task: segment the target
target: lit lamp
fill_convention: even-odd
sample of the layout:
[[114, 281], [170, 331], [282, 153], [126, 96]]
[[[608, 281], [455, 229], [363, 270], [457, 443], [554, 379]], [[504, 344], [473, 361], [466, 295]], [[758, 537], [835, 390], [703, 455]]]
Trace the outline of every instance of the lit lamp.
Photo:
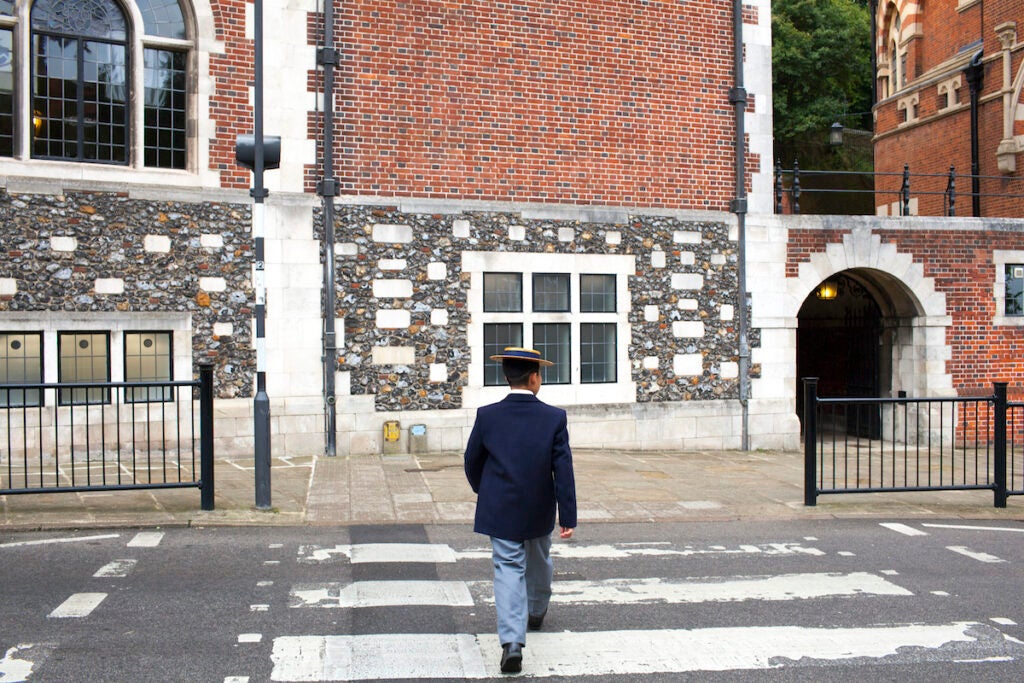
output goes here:
[[838, 291], [837, 285], [835, 282], [826, 280], [820, 284], [816, 290], [816, 297], [819, 299], [828, 301], [833, 300], [837, 297]]
[[829, 132], [829, 145], [835, 147], [842, 146], [844, 142], [844, 126], [836, 120], [831, 126]]

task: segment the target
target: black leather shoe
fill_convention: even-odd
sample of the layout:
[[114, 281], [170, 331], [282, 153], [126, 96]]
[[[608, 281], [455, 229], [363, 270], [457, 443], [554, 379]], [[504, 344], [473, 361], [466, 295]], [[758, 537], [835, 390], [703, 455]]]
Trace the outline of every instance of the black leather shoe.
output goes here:
[[538, 615], [529, 615], [528, 620], [528, 627], [532, 630], [539, 630], [542, 626], [544, 619], [546, 615], [546, 609], [544, 612]]
[[503, 651], [501, 659], [500, 668], [503, 673], [516, 673], [521, 671], [522, 655], [522, 644], [516, 643], [508, 643], [502, 645]]

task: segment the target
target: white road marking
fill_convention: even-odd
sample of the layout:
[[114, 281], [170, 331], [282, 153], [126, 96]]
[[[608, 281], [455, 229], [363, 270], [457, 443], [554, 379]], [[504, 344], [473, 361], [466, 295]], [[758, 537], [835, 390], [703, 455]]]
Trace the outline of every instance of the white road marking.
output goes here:
[[473, 599], [465, 582], [455, 581], [365, 581], [344, 585], [333, 583], [296, 586], [290, 592], [290, 607], [349, 608], [420, 605], [474, 606]]
[[270, 549], [278, 549], [283, 547], [283, 543], [273, 543], [268, 545], [269, 550]]
[[1013, 626], [1017, 625], [1017, 623], [1011, 619], [1002, 617], [994, 617], [989, 620], [1000, 625]]
[[33, 644], [22, 643], [16, 646], [8, 648], [0, 662], [0, 683], [20, 683], [29, 679], [35, 662], [23, 658], [23, 653], [34, 648]]
[[893, 576], [899, 575], [899, 572], [896, 570], [889, 569], [885, 570], [881, 570], [880, 573], [884, 575]]
[[249, 683], [250, 678], [247, 676], [229, 676], [224, 679], [224, 683]]
[[849, 551], [839, 551], [838, 550], [837, 555], [845, 557], [854, 557], [856, 553]]
[[[870, 573], [861, 572], [848, 574], [815, 573], [768, 576], [717, 578], [694, 578], [676, 581], [657, 578], [635, 578], [598, 581], [555, 581], [551, 601], [558, 604], [608, 604], [730, 602], [750, 600], [779, 601], [864, 595], [911, 596], [911, 592]], [[489, 582], [478, 582], [471, 585], [482, 600], [493, 603], [493, 591], [488, 592]]]
[[947, 593], [949, 592], [936, 590], [936, 591], [929, 592], [933, 595], [940, 597], [947, 597], [951, 594]]
[[267, 560], [263, 562], [263, 565], [278, 565], [281, 563], [280, 560]]
[[244, 633], [238, 635], [238, 643], [258, 643], [262, 641], [262, 634], [258, 633]]
[[250, 611], [255, 612], [260, 612], [269, 611], [269, 604], [251, 604], [250, 607]]
[[947, 549], [975, 560], [986, 563], [998, 563], [1007, 562], [1005, 560], [993, 555], [982, 552], [973, 551], [964, 546], [947, 546]]
[[[743, 627], [684, 630], [642, 630], [593, 632], [531, 633], [522, 673], [528, 677], [621, 675], [642, 677], [649, 674], [706, 671], [761, 670], [783, 666], [786, 662], [837, 662], [859, 658], [894, 658], [902, 662], [973, 659], [980, 661], [1024, 658], [1024, 644], [990, 627], [973, 621], [948, 624], [911, 624], [859, 628]], [[286, 636], [273, 639], [271, 681], [390, 680], [416, 678], [475, 679], [502, 676], [498, 670], [500, 649], [496, 635], [446, 634], [385, 634], [379, 635]]]
[[928, 533], [901, 523], [880, 523], [880, 526], [899, 533], [909, 536], [925, 536], [929, 535]]
[[88, 616], [107, 596], [107, 593], [77, 593], [72, 595], [68, 598], [48, 615], [51, 618], [80, 618]]
[[95, 572], [93, 578], [123, 578], [127, 576], [138, 562], [134, 559], [119, 559], [108, 563]]
[[329, 548], [314, 546], [302, 546], [299, 550], [299, 562], [324, 562], [339, 556], [347, 558], [352, 564], [365, 563], [454, 563], [457, 558], [455, 553], [447, 544], [378, 543], [374, 544], [339, 545]]
[[259, 580], [261, 581], [257, 581], [256, 586], [259, 587], [268, 587], [273, 585], [275, 581], [269, 580]]
[[966, 530], [993, 531], [1004, 531], [1009, 532], [1024, 533], [1024, 528], [993, 527], [985, 526], [957, 525], [929, 523], [923, 523], [922, 526], [937, 528], [942, 528]]
[[104, 534], [102, 535], [96, 535], [80, 537], [67, 537], [48, 539], [42, 539], [30, 541], [26, 541], [12, 542], [0, 544], [0, 549], [52, 544], [65, 543], [81, 542], [106, 539], [118, 538], [121, 534]]
[[140, 532], [135, 535], [133, 539], [127, 543], [127, 547], [155, 547], [159, 545], [164, 536], [164, 532]]

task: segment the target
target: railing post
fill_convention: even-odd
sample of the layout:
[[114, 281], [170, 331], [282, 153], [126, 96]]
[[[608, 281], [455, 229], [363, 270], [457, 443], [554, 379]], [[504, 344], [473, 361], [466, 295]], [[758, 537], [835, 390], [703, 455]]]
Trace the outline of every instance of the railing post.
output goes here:
[[775, 214], [783, 214], [783, 176], [781, 164], [781, 159], [777, 158], [775, 168], [775, 183], [774, 187], [775, 195]]
[[909, 164], [905, 164], [903, 174], [903, 179], [901, 189], [901, 216], [909, 216], [910, 186], [910, 181]]
[[817, 426], [816, 422], [817, 414], [817, 377], [803, 378], [804, 388], [804, 402], [803, 406], [804, 418], [803, 422], [804, 432], [804, 442], [805, 506], [815, 506], [817, 495]]
[[994, 422], [993, 426], [994, 452], [994, 507], [999, 508], [1005, 508], [1007, 504], [1006, 460], [1007, 456], [1006, 420], [1007, 406], [1007, 382], [994, 382]]
[[800, 214], [800, 209], [799, 200], [801, 191], [800, 186], [799, 164], [797, 160], [794, 160], [792, 193], [792, 210], [794, 214]]
[[214, 441], [213, 412], [213, 365], [209, 363], [203, 363], [199, 365], [200, 385], [200, 474], [201, 510], [210, 511], [214, 510]]

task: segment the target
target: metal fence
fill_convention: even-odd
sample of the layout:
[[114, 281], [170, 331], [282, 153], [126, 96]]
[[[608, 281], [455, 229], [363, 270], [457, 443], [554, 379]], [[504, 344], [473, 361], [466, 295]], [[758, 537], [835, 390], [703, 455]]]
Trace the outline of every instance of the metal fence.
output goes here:
[[0, 495], [146, 489], [200, 488], [201, 509], [214, 510], [213, 423], [213, 371], [210, 365], [200, 365], [199, 380], [171, 382], [135, 382], [0, 384]]
[[1024, 403], [1008, 403], [1005, 383], [995, 383], [993, 396], [946, 398], [821, 398], [817, 396], [817, 378], [804, 378], [805, 505], [815, 506], [817, 496], [825, 494], [959, 490], [993, 490], [995, 507], [1006, 507], [1008, 495], [1024, 495]]

